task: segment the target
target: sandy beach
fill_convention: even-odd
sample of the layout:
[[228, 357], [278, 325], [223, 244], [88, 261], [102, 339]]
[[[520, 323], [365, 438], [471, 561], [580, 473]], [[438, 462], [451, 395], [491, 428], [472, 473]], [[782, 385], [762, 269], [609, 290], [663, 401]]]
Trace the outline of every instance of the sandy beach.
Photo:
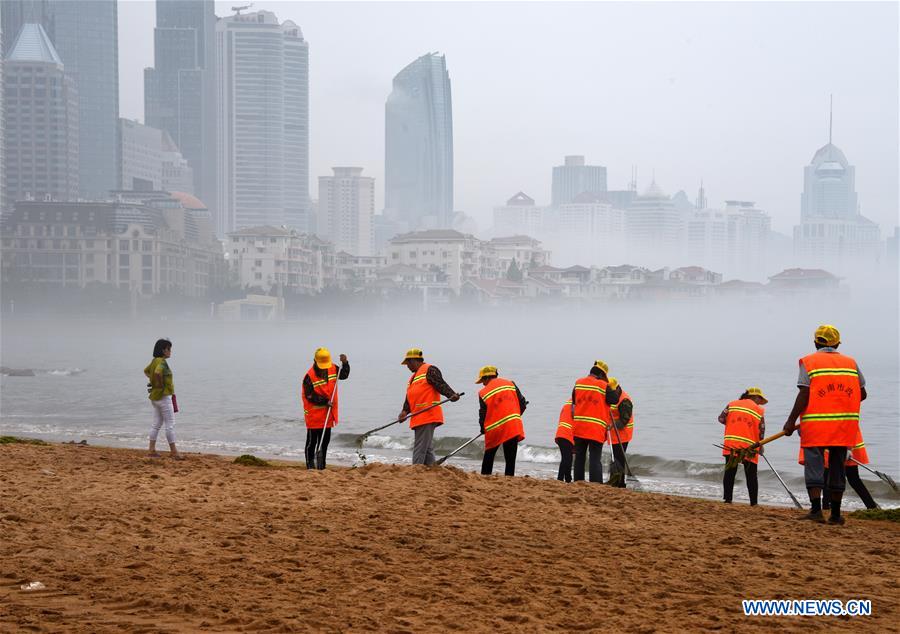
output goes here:
[[[232, 458], [192, 454], [184, 462], [148, 458], [140, 451], [67, 445], [0, 445], [0, 631], [150, 632], [223, 631], [560, 631], [813, 630], [826, 625], [865, 631], [900, 631], [898, 524], [850, 519], [844, 528], [797, 522], [795, 510], [747, 506], [523, 478], [484, 477], [454, 469], [378, 465], [313, 472], [285, 463], [267, 469], [231, 464]], [[867, 617], [743, 617], [742, 598], [871, 599], [874, 615]], [[19, 586], [36, 580], [47, 586], [44, 590], [24, 591]]]

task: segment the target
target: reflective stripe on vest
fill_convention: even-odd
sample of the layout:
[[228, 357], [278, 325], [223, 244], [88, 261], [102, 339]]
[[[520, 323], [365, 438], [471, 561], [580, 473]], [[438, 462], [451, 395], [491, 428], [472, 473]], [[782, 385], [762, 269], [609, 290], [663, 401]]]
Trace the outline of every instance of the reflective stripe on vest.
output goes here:
[[485, 450], [490, 450], [510, 440], [522, 441], [525, 437], [521, 414], [521, 409], [516, 387], [513, 382], [503, 378], [498, 377], [489, 381], [479, 392], [480, 401], [485, 405], [486, 409], [484, 421]]
[[[631, 419], [622, 429], [616, 428], [609, 434], [610, 439], [612, 444], [623, 444], [629, 442], [633, 439], [634, 427], [634, 414], [632, 411]], [[631, 400], [630, 395], [622, 389], [618, 403], [609, 407], [613, 426], [620, 419], [619, 414], [619, 405], [626, 400]]]
[[605, 442], [610, 424], [611, 416], [610, 409], [606, 402], [606, 395], [607, 383], [591, 374], [576, 381], [574, 388], [573, 420], [574, 426], [574, 437], [601, 442]]
[[316, 405], [306, 399], [305, 390], [301, 389], [301, 398], [303, 406], [304, 417], [307, 428], [320, 429], [325, 427], [327, 417], [327, 424], [329, 428], [333, 427], [338, 423], [339, 399], [336, 390], [338, 378], [338, 368], [334, 365], [327, 371], [326, 378], [320, 378], [316, 373], [316, 366], [312, 365], [307, 373], [315, 393], [331, 401], [332, 405], [329, 412], [329, 405]]
[[440, 395], [437, 391], [427, 380], [427, 373], [431, 365], [423, 364], [409, 380], [406, 399], [411, 409], [411, 413], [433, 406], [427, 411], [409, 418], [410, 428], [415, 428], [419, 426], [431, 423], [443, 424], [443, 415], [442, 408], [438, 405], [441, 401]]
[[[741, 399], [728, 403], [724, 434], [724, 446], [727, 448], [722, 451], [722, 456], [729, 456], [732, 452], [728, 449], [741, 449], [754, 444], [760, 440], [759, 427], [765, 411], [762, 406], [749, 399]], [[754, 463], [758, 463], [758, 456], [754, 455], [746, 459]]]
[[555, 439], [563, 439], [574, 444], [574, 427], [572, 419], [572, 401], [566, 401], [560, 412], [558, 425], [555, 436]]
[[857, 365], [854, 359], [841, 353], [819, 351], [802, 358], [799, 363], [806, 371], [810, 379], [808, 404], [800, 418], [801, 424], [800, 431], [801, 447], [819, 447], [838, 446], [851, 447], [858, 444], [861, 390]]

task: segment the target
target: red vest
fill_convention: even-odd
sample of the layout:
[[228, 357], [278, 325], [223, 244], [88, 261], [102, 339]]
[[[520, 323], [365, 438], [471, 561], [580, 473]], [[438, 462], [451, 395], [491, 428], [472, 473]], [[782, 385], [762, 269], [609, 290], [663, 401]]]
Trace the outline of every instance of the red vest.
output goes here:
[[851, 357], [835, 352], [817, 352], [801, 359], [800, 363], [810, 376], [809, 403], [800, 419], [801, 447], [820, 447], [837, 446], [852, 447], [858, 443], [861, 394], [857, 365]]
[[[411, 414], [441, 402], [441, 394], [427, 381], [426, 376], [430, 364], [423, 363], [410, 379], [408, 384], [406, 397]], [[430, 423], [442, 424], [444, 420], [441, 406], [437, 406], [421, 414], [409, 418], [409, 424], [411, 429]]]
[[485, 439], [484, 444], [485, 450], [489, 450], [500, 445], [509, 440], [515, 439], [519, 442], [525, 439], [521, 410], [514, 382], [501, 378], [495, 378], [480, 390], [479, 397], [485, 403], [487, 410], [484, 422]]
[[573, 423], [572, 410], [572, 401], [567, 401], [562, 407], [560, 412], [558, 426], [556, 432], [555, 439], [562, 439], [566, 440], [574, 445]]
[[[630, 420], [623, 429], [614, 429], [610, 428], [609, 436], [612, 445], [629, 442], [633, 439], [634, 425], [634, 415], [632, 411], [632, 415]], [[614, 425], [619, 419], [619, 413], [618, 409], [622, 402], [627, 399], [631, 401], [631, 397], [622, 389], [617, 405], [610, 406], [611, 419]]]
[[578, 380], [575, 385], [573, 407], [574, 437], [597, 441], [601, 443], [605, 442], [611, 418], [608, 406], [605, 401], [607, 382], [593, 376], [589, 375]]
[[326, 415], [327, 419], [327, 427], [332, 428], [338, 423], [338, 395], [337, 391], [338, 369], [334, 364], [327, 370], [327, 378], [319, 378], [315, 373], [316, 368], [314, 364], [309, 370], [307, 375], [312, 383], [314, 392], [332, 401], [330, 413], [328, 405], [315, 405], [307, 400], [305, 390], [301, 389], [301, 394], [306, 427], [310, 429], [323, 429], [326, 425]]
[[[740, 449], [754, 444], [760, 440], [759, 426], [764, 414], [764, 408], [750, 399], [741, 399], [729, 403], [727, 408], [728, 412], [726, 417], [724, 443], [725, 447]], [[758, 454], [749, 459], [752, 463], [758, 463]], [[722, 453], [725, 457], [732, 453], [724, 448]]]

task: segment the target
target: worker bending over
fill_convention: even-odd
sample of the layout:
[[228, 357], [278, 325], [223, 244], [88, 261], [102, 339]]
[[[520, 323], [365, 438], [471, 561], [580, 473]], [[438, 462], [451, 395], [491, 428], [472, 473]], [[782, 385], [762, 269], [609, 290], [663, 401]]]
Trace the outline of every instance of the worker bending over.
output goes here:
[[409, 424], [414, 433], [413, 464], [433, 465], [435, 461], [433, 442], [434, 430], [444, 422], [442, 409], [439, 404], [443, 396], [454, 402], [459, 400], [459, 395], [445, 382], [439, 369], [435, 366], [425, 363], [422, 350], [417, 348], [408, 350], [402, 364], [407, 366], [412, 375], [408, 383], [405, 402], [398, 417], [398, 421], [410, 415]]
[[475, 382], [484, 386], [479, 393], [479, 424], [481, 431], [485, 436], [483, 461], [481, 473], [488, 476], [492, 473], [495, 456], [499, 447], [503, 447], [506, 476], [514, 476], [518, 442], [525, 439], [522, 415], [526, 408], [527, 402], [516, 384], [512, 381], [499, 377], [497, 368], [493, 366], [483, 366]]
[[726, 458], [726, 467], [723, 478], [724, 498], [725, 503], [732, 503], [734, 485], [738, 464], [742, 462], [751, 506], [758, 505], [758, 456], [765, 448], [759, 447], [751, 451], [741, 451], [759, 442], [765, 435], [764, 405], [768, 402], [760, 388], [751, 386], [736, 400], [729, 403], [718, 417], [719, 422], [724, 425], [724, 448], [722, 453]]
[[612, 449], [613, 459], [610, 468], [609, 485], [620, 488], [626, 488], [626, 462], [625, 455], [629, 443], [632, 439], [634, 430], [633, 403], [629, 394], [623, 390], [616, 378], [610, 376], [609, 387], [613, 392], [617, 400], [616, 404], [610, 406], [611, 421], [612, 426], [608, 434], [608, 438]]

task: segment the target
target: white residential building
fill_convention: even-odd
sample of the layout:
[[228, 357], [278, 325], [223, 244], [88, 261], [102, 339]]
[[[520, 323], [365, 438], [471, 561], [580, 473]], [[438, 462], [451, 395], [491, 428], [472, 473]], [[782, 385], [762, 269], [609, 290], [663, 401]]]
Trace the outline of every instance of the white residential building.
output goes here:
[[335, 254], [331, 245], [314, 236], [300, 233], [295, 230], [284, 227], [261, 226], [241, 229], [229, 234], [226, 243], [226, 255], [243, 288], [259, 287], [267, 291], [279, 286], [294, 293], [314, 294], [336, 283]]
[[525, 275], [533, 267], [549, 266], [551, 257], [550, 251], [543, 249], [540, 241], [525, 235], [516, 235], [507, 237], [496, 237], [490, 240], [489, 245], [493, 251], [497, 260], [499, 277], [505, 276], [512, 262], [516, 261], [518, 269]]
[[424, 270], [441, 272], [453, 293], [458, 295], [463, 281], [471, 278], [494, 279], [498, 277], [499, 267], [496, 255], [489, 243], [482, 242], [473, 236], [452, 230], [428, 230], [398, 235], [389, 241], [387, 265], [402, 264]]
[[356, 167], [334, 167], [332, 176], [319, 176], [318, 226], [319, 234], [332, 242], [337, 250], [359, 255], [368, 256], [373, 254], [374, 239], [373, 228], [375, 178], [360, 176], [364, 168]]
[[119, 125], [120, 161], [119, 190], [156, 191], [163, 189], [162, 182], [162, 138], [163, 132], [159, 129], [144, 125], [136, 121], [120, 118]]
[[626, 254], [626, 212], [621, 209], [616, 209], [601, 196], [595, 193], [585, 192], [575, 197], [574, 201], [558, 206], [558, 237], [557, 252], [561, 252], [559, 246], [565, 244], [572, 261], [590, 264], [608, 263], [621, 261]]

